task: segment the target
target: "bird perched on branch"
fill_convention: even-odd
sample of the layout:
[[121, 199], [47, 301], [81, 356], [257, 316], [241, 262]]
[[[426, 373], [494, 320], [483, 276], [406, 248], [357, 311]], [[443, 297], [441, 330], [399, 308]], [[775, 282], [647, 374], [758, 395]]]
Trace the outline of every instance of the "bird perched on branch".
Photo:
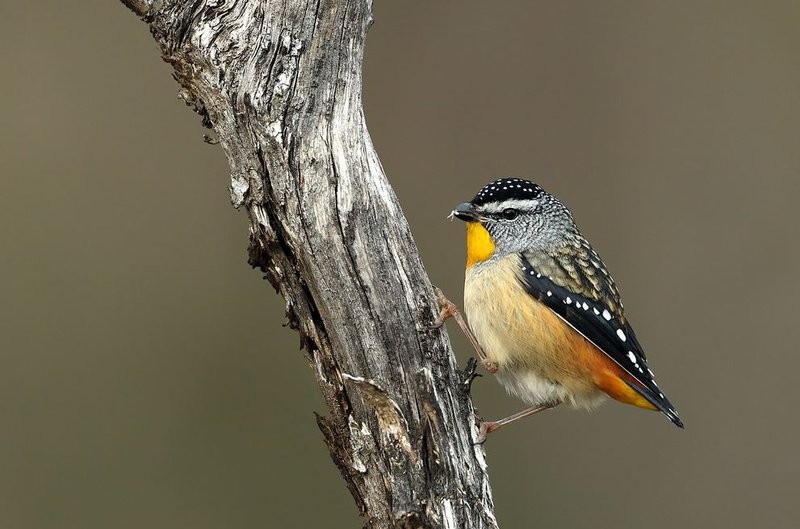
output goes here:
[[578, 408], [593, 408], [606, 397], [647, 409], [660, 411], [678, 427], [684, 427], [674, 407], [657, 384], [638, 339], [626, 318], [618, 290], [602, 260], [579, 231], [569, 210], [555, 197], [533, 182], [515, 178], [503, 178], [485, 185], [471, 201], [457, 206], [450, 215], [467, 223], [467, 256], [464, 303], [468, 326], [453, 304], [439, 293], [443, 319], [453, 315], [475, 347], [483, 363], [511, 393], [532, 406], [503, 420], [481, 423], [480, 442], [489, 433], [510, 422], [566, 402]]

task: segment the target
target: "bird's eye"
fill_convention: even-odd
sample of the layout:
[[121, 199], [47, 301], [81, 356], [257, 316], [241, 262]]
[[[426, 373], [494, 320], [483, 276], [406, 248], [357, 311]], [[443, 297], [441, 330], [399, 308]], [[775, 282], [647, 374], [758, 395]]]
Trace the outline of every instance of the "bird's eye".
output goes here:
[[512, 220], [518, 217], [519, 211], [515, 209], [509, 208], [504, 210], [501, 214], [502, 218], [506, 219], [507, 220]]

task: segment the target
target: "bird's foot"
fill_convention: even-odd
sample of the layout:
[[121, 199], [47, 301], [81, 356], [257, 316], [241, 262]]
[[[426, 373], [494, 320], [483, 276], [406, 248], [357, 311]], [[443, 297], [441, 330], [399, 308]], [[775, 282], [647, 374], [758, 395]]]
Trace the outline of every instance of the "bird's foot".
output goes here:
[[500, 428], [503, 424], [498, 421], [484, 421], [476, 415], [476, 420], [478, 428], [478, 435], [475, 440], [474, 445], [482, 445], [487, 440], [488, 435]]
[[459, 312], [457, 306], [453, 303], [445, 296], [440, 288], [436, 287], [435, 286], [434, 291], [440, 311], [431, 328], [436, 329], [442, 327], [448, 318], [456, 316]]

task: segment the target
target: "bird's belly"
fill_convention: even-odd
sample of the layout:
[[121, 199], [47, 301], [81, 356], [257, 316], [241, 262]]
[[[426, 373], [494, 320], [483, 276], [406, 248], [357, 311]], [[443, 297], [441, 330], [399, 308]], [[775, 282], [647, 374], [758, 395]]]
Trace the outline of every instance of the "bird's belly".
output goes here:
[[497, 378], [509, 392], [532, 405], [548, 402], [566, 401], [581, 407], [591, 407], [601, 400], [603, 395], [592, 381], [592, 364], [597, 354], [593, 346], [566, 324], [556, 315], [524, 290], [517, 275], [518, 263], [515, 255], [487, 266], [476, 266], [468, 270], [465, 283], [464, 307], [471, 329], [487, 355], [487, 359], [498, 366]]

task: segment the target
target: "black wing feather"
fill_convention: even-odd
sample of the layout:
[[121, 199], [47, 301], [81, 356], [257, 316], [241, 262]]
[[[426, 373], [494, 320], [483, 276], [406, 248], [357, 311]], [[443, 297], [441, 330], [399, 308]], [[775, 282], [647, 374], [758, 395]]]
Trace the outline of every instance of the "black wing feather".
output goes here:
[[559, 285], [535, 269], [525, 257], [521, 255], [522, 263], [522, 283], [527, 292], [541, 302], [613, 360], [627, 373], [640, 384], [627, 382], [629, 386], [661, 411], [676, 425], [683, 428], [683, 424], [673, 406], [657, 385], [651, 371], [647, 366], [645, 354], [633, 330], [627, 321], [622, 321], [611, 311], [601, 303], [571, 291]]

